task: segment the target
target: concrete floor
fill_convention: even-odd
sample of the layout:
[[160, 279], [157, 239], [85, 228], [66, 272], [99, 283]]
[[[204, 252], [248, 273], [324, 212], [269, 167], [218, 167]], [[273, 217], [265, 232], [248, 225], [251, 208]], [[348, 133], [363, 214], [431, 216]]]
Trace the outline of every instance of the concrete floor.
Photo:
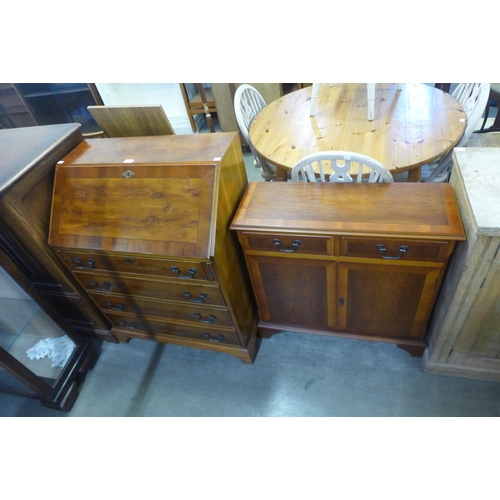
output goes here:
[[133, 339], [129, 344], [104, 344], [97, 365], [89, 372], [74, 406], [68, 414], [44, 408], [38, 401], [0, 393], [0, 416], [95, 417], [148, 416], [167, 417], [347, 417], [500, 416], [500, 384], [496, 383], [427, 374], [423, 372], [420, 359], [413, 358], [394, 345], [290, 332], [284, 332], [262, 342], [254, 364], [247, 365], [230, 355]]

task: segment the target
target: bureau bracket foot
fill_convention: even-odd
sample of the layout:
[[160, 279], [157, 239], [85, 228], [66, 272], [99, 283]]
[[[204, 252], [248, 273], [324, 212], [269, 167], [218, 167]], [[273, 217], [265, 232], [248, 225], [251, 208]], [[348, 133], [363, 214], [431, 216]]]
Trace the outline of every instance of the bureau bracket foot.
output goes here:
[[281, 333], [281, 330], [278, 330], [259, 326], [258, 329], [258, 333], [259, 337], [267, 339], [271, 338], [273, 335]]
[[408, 352], [412, 357], [416, 357], [420, 358], [423, 357], [424, 352], [426, 348], [426, 345], [419, 346], [402, 344], [396, 344], [398, 348], [402, 349]]

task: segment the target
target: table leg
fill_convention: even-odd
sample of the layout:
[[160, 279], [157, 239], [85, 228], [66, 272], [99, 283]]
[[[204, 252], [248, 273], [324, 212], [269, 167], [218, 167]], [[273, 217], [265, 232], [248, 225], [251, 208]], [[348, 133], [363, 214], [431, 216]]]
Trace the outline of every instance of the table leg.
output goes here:
[[417, 167], [419, 168], [414, 168], [409, 170], [408, 173], [408, 182], [420, 182], [421, 180], [421, 167]]
[[277, 181], [280, 182], [287, 182], [287, 171], [288, 170], [277, 167], [276, 169]]

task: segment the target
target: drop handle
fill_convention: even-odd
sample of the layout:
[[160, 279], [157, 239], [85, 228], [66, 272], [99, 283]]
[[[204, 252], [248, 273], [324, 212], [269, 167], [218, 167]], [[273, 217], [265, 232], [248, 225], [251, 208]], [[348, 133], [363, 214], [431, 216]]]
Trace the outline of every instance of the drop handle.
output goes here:
[[407, 245], [403, 245], [399, 248], [398, 253], [398, 255], [386, 255], [387, 250], [386, 246], [382, 244], [377, 244], [376, 248], [380, 253], [383, 259], [398, 260], [402, 258], [405, 253], [410, 249]]
[[95, 269], [94, 264], [95, 266], [95, 262], [93, 259], [89, 259], [88, 262], [88, 263], [86, 268], [81, 260], [82, 259], [74, 258], [73, 261], [75, 265], [76, 268], [83, 270], [93, 270]]
[[213, 324], [215, 319], [216, 319], [216, 316], [212, 314], [208, 316], [208, 319], [206, 319], [202, 318], [201, 314], [197, 313], [194, 313], [194, 317], [196, 317], [199, 321], [200, 323]]
[[109, 282], [104, 282], [102, 287], [100, 287], [96, 281], [92, 280], [91, 282], [90, 280], [90, 284], [96, 288], [96, 290], [101, 291], [108, 291], [110, 287], [111, 286]]
[[188, 297], [189, 302], [196, 303], [204, 303], [207, 296], [207, 294], [203, 293], [198, 294], [198, 298], [193, 298], [191, 294], [187, 291], [184, 291], [183, 294], [184, 296]]
[[106, 304], [106, 306], [115, 311], [123, 311], [124, 309], [124, 305], [123, 303], [119, 303], [117, 307], [113, 306], [113, 304], [109, 301], [107, 301]]
[[188, 275], [184, 275], [180, 274], [180, 270], [175, 266], [172, 266], [170, 270], [176, 274], [178, 278], [185, 279], [192, 279], [194, 278], [194, 274], [198, 271], [194, 268], [190, 268], [188, 271]]
[[294, 240], [291, 245], [292, 248], [288, 249], [282, 247], [282, 243], [279, 239], [275, 238], [272, 243], [277, 247], [280, 252], [291, 253], [295, 252], [298, 248], [300, 246], [301, 242], [300, 240]]
[[210, 341], [211, 342], [221, 342], [224, 338], [224, 336], [220, 334], [216, 337], [215, 338], [211, 336], [207, 333], [203, 333], [203, 337]]
[[120, 320], [119, 325], [120, 323], [120, 326], [130, 329], [134, 329], [137, 327], [137, 323], [133, 322], [129, 323], [128, 322], [124, 320]]

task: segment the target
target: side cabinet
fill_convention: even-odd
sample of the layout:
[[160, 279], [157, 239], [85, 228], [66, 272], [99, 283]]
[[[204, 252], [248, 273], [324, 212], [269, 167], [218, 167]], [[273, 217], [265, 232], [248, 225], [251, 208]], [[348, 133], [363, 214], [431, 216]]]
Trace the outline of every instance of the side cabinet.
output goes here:
[[49, 242], [61, 262], [70, 271], [92, 301], [112, 324], [112, 333], [119, 340], [144, 339], [229, 353], [250, 364], [255, 358], [257, 316], [242, 253], [235, 234], [227, 229], [248, 184], [239, 139], [236, 133], [188, 135], [98, 139], [85, 141], [66, 156], [57, 167]]
[[115, 341], [110, 332], [110, 325], [104, 316], [86, 294], [72, 275], [55, 256], [47, 243], [49, 229], [55, 166], [59, 160], [83, 141], [80, 124], [66, 124], [28, 127], [0, 130], [0, 248], [18, 267], [42, 296], [52, 305], [77, 332], [83, 335], [99, 336], [104, 339]]
[[451, 260], [447, 277], [429, 328], [429, 346], [424, 355], [424, 369], [430, 373], [500, 382], [500, 218], [499, 214], [500, 170], [500, 148], [455, 148], [454, 163], [450, 183], [455, 190], [468, 241], [459, 243]]
[[[425, 348], [427, 326], [455, 241], [465, 239], [453, 192], [449, 185], [399, 184], [251, 183], [231, 226], [238, 234], [244, 252], [259, 310], [259, 332], [264, 338], [285, 329], [395, 343], [414, 355], [421, 356]], [[427, 205], [420, 206], [419, 200], [425, 200]], [[401, 210], [387, 210], [401, 205]]]

